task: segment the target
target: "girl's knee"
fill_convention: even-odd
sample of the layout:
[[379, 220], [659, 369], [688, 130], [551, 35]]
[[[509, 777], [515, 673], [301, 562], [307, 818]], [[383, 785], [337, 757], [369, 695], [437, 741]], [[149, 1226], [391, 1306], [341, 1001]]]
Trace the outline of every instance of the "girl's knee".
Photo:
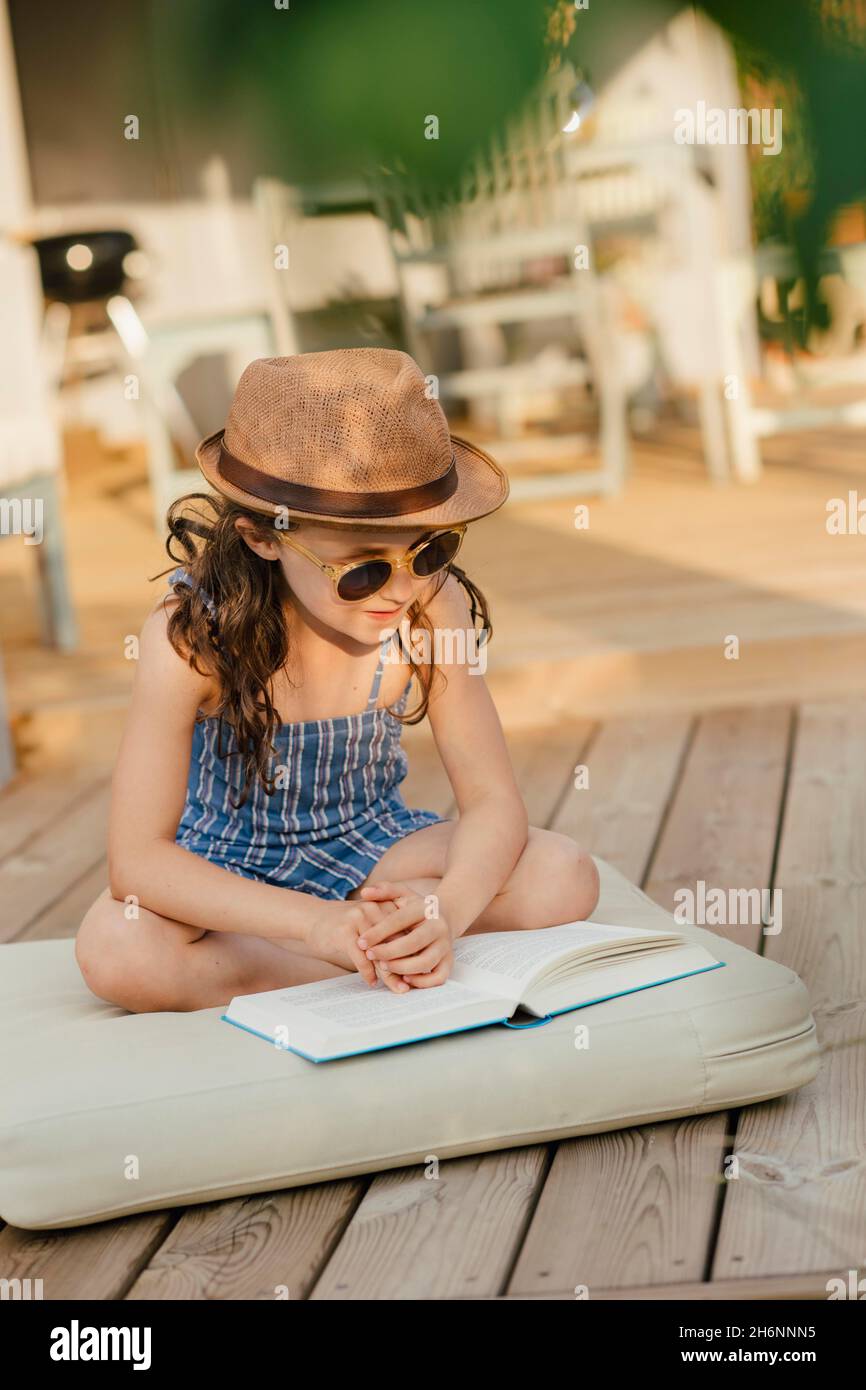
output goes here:
[[597, 907], [600, 895], [600, 879], [598, 869], [593, 856], [588, 852], [575, 845], [576, 852], [573, 863], [575, 903], [577, 910], [572, 920], [586, 920]]
[[105, 997], [102, 991], [107, 980], [107, 966], [110, 959], [110, 946], [111, 922], [116, 913], [122, 910], [107, 888], [92, 904], [81, 923], [75, 938], [74, 950], [77, 963], [88, 988], [99, 997]]
[[600, 881], [597, 867], [591, 854], [582, 848], [569, 836], [555, 832], [545, 832], [545, 838], [534, 867], [532, 876], [536, 885], [536, 913], [540, 913], [545, 920], [532, 923], [538, 927], [586, 920], [596, 908], [599, 899]]
[[75, 955], [82, 976], [89, 989], [99, 998], [133, 1012], [158, 1011], [174, 1007], [167, 994], [173, 975], [170, 965], [171, 958], [181, 947], [204, 934], [201, 929], [168, 922], [149, 911], [115, 900], [107, 889], [92, 905], [82, 922], [75, 940]]

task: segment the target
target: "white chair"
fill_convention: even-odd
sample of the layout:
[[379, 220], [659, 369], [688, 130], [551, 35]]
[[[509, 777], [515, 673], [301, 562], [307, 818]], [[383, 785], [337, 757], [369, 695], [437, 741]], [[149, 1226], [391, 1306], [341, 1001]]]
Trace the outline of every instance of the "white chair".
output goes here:
[[[810, 403], [807, 397], [807, 388], [866, 383], [866, 365], [862, 351], [818, 362], [810, 368], [808, 381], [799, 381], [794, 405], [765, 407], [755, 405], [743, 351], [743, 336], [754, 319], [759, 294], [767, 280], [797, 281], [799, 270], [793, 249], [782, 246], [760, 248], [755, 255], [730, 259], [718, 268], [717, 292], [722, 309], [725, 338], [726, 372], [737, 387], [724, 401], [732, 466], [739, 478], [751, 482], [761, 475], [759, 440], [777, 433], [837, 427], [856, 428], [866, 427], [866, 395], [836, 404]], [[866, 291], [866, 245], [835, 248], [824, 260], [833, 271], [838, 267], [843, 277], [862, 294]]]
[[260, 178], [254, 183], [253, 198], [259, 220], [265, 263], [268, 268], [269, 305], [277, 354], [281, 356], [295, 355], [301, 350], [290, 298], [286, 290], [287, 275], [277, 262], [277, 248], [285, 246], [290, 254], [296, 230], [303, 218], [299, 194], [294, 188], [277, 180]]
[[[662, 243], [671, 208], [681, 217], [699, 183], [692, 152], [667, 138], [583, 141], [566, 131], [577, 73], [567, 64], [546, 77], [526, 106], [464, 180], [459, 199], [444, 206], [426, 204], [415, 183], [399, 175], [382, 175], [375, 190], [381, 217], [390, 230], [406, 339], [414, 356], [431, 372], [436, 358], [430, 341], [435, 331], [457, 330], [465, 357], [487, 355], [486, 363], [440, 374], [440, 394], [469, 400], [497, 400], [502, 437], [486, 441], [504, 463], [527, 454], [535, 460], [581, 452], [588, 442], [584, 433], [516, 438], [519, 397], [591, 387], [598, 406], [600, 467], [593, 471], [555, 472], [514, 480], [511, 495], [535, 497], [578, 491], [614, 492], [621, 487], [628, 467], [627, 398], [652, 371], [652, 349], [635, 354], [635, 336], [624, 330], [621, 311], [627, 288], [619, 275], [597, 272], [595, 250], [599, 237], [612, 232]], [[578, 355], [542, 351], [529, 361], [506, 361], [504, 325], [536, 325], [570, 319]], [[539, 284], [528, 263], [550, 257], [558, 259], [561, 269]], [[713, 429], [706, 429], [711, 473], [720, 468]], [[581, 246], [589, 253], [583, 266], [574, 254]], [[707, 409], [713, 402], [707, 390], [700, 397]]]
[[127, 355], [131, 373], [137, 383], [148, 452], [148, 466], [155, 528], [163, 531], [167, 506], [185, 492], [206, 490], [206, 483], [194, 463], [194, 450], [200, 438], [222, 426], [236, 384], [245, 367], [256, 358], [274, 355], [275, 343], [266, 311], [145, 326], [131, 302], [120, 295], [108, 301], [107, 312]]
[[371, 191], [365, 182], [332, 181], [296, 186], [270, 178], [256, 179], [252, 190], [263, 266], [267, 272], [267, 296], [278, 353], [288, 355], [325, 346], [388, 345], [393, 341], [389, 326], [397, 288], [385, 229], [370, 205]]

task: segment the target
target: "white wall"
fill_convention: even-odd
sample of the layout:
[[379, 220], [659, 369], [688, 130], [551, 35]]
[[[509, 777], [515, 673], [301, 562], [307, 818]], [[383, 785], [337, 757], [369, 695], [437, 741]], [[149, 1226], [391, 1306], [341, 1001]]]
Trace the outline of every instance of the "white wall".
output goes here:
[[5, 0], [0, 0], [0, 233], [21, 226], [29, 217], [31, 198], [25, 140], [7, 4]]

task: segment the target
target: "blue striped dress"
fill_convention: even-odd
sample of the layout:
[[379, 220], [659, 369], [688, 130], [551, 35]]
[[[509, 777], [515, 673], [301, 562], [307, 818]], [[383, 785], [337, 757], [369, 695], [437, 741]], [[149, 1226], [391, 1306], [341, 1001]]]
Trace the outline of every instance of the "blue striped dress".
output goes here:
[[[257, 778], [251, 784], [246, 802], [236, 810], [231, 803], [238, 800], [244, 775], [231, 727], [223, 723], [220, 746], [219, 720], [200, 715], [194, 729], [185, 803], [175, 838], [179, 845], [237, 874], [326, 898], [343, 899], [366, 879], [387, 848], [413, 831], [447, 819], [432, 811], [406, 807], [399, 788], [409, 768], [401, 740], [402, 726], [389, 710], [376, 705], [390, 638], [384, 638], [366, 709], [358, 714], [281, 725], [275, 734], [269, 774], [276, 779], [276, 791], [270, 796]], [[169, 575], [169, 586], [193, 582], [182, 567]], [[394, 708], [402, 715], [408, 700], [410, 681]], [[202, 594], [212, 612], [212, 599]]]

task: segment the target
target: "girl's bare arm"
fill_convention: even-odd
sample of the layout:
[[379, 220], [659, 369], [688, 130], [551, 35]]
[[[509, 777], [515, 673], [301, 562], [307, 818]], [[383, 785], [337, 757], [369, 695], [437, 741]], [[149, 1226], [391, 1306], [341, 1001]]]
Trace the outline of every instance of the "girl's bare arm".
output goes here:
[[[528, 840], [528, 816], [514, 776], [499, 717], [482, 673], [471, 671], [469, 661], [446, 662], [450, 644], [442, 642], [442, 669], [448, 685], [443, 689], [437, 677], [428, 713], [437, 746], [458, 803], [459, 817], [449, 843], [438, 891], [440, 909], [455, 937], [462, 934], [502, 888], [512, 872]], [[464, 590], [451, 575], [426, 610], [435, 630], [470, 633], [473, 627]], [[462, 649], [454, 642], [450, 648], [456, 655]], [[471, 650], [468, 641], [464, 649], [469, 656]]]
[[210, 681], [192, 670], [171, 646], [166, 635], [168, 613], [162, 605], [144, 623], [130, 710], [114, 772], [109, 831], [109, 874], [111, 894], [120, 901], [132, 897], [141, 905], [165, 917], [207, 929], [305, 941], [306, 930], [316, 905], [307, 894], [243, 878], [174, 843], [185, 799], [195, 715], [211, 693]]

